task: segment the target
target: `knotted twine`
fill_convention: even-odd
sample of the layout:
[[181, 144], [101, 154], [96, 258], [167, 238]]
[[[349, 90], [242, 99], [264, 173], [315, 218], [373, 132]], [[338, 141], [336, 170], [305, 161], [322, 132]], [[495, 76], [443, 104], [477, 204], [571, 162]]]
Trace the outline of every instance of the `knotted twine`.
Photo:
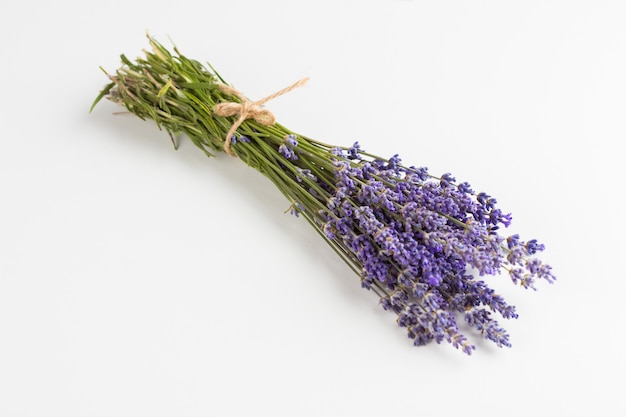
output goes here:
[[240, 116], [232, 125], [226, 136], [224, 144], [224, 151], [231, 156], [235, 156], [230, 149], [231, 140], [237, 128], [247, 119], [251, 118], [263, 125], [269, 126], [275, 123], [275, 116], [268, 110], [262, 108], [263, 104], [292, 90], [303, 85], [308, 81], [308, 77], [300, 80], [295, 83], [260, 100], [252, 102], [248, 99], [239, 91], [232, 87], [225, 84], [217, 84], [224, 93], [236, 96], [241, 100], [241, 103], [233, 102], [225, 102], [216, 104], [213, 110], [216, 115], [226, 117], [238, 115]]

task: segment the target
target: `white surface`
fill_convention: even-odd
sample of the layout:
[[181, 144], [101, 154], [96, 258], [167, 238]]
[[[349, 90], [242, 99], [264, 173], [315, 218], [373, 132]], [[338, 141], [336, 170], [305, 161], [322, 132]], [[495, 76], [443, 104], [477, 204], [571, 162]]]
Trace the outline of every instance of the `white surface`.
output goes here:
[[[0, 416], [359, 416], [624, 415], [623, 386], [624, 269], [623, 152], [619, 147], [626, 134], [626, 6], [620, 1], [431, 2], [411, 1], [328, 2], [194, 2], [181, 0], [129, 2], [4, 2], [0, 8], [2, 23], [0, 190]], [[308, 75], [311, 83], [267, 105], [282, 123], [299, 132], [331, 143], [349, 144], [358, 139], [367, 150], [384, 155], [401, 154], [407, 163], [429, 166], [434, 174], [448, 171], [497, 197], [502, 208], [515, 215], [511, 231], [546, 243], [545, 257], [560, 279], [555, 285], [540, 284], [537, 293], [514, 288], [505, 277], [489, 280], [519, 309], [520, 319], [507, 323], [514, 347], [502, 350], [479, 341], [478, 351], [470, 358], [446, 345], [414, 348], [394, 321], [305, 222], [282, 213], [288, 206], [273, 186], [238, 161], [224, 157], [209, 160], [186, 140], [175, 153], [166, 134], [130, 116], [114, 116], [115, 105], [103, 101], [91, 115], [86, 111], [106, 79], [97, 66], [115, 71], [121, 54], [140, 56], [146, 29], [167, 46], [169, 35], [186, 55], [212, 63], [226, 79], [252, 98], [259, 98]]]

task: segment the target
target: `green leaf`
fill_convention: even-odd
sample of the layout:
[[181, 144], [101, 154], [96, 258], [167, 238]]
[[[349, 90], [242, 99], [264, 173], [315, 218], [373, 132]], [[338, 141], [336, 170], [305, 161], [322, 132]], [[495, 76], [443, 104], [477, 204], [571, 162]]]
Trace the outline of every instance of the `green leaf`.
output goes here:
[[102, 98], [108, 94], [111, 89], [115, 84], [114, 83], [110, 83], [104, 87], [94, 101], [89, 110], [90, 114], [94, 108], [99, 102]]
[[157, 95], [157, 98], [161, 98], [164, 94], [166, 94], [170, 87], [172, 87], [172, 80], [170, 77], [166, 83], [159, 91]]
[[184, 83], [179, 83], [180, 86], [189, 89], [209, 89], [209, 90], [217, 88], [217, 85], [213, 83], [205, 82], [182, 82]]

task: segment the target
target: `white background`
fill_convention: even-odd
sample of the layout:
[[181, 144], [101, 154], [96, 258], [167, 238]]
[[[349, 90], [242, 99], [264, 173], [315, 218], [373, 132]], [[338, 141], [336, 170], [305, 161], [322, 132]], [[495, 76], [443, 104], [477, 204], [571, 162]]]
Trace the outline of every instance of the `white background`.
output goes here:
[[[369, 416], [624, 415], [624, 203], [623, 142], [626, 132], [626, 5], [620, 1], [290, 1], [66, 1], [2, 2], [0, 197], [0, 416]], [[288, 205], [268, 181], [238, 161], [224, 156], [208, 159], [186, 139], [175, 153], [166, 133], [129, 115], [113, 115], [119, 108], [107, 101], [88, 114], [90, 104], [107, 80], [98, 65], [114, 72], [122, 52], [134, 59], [147, 45], [145, 30], [169, 47], [171, 38], [187, 56], [212, 63], [226, 79], [252, 98], [260, 98], [308, 75], [311, 83], [267, 105], [284, 125], [321, 141], [346, 145], [358, 140], [366, 150], [385, 156], [400, 153], [406, 163], [428, 166], [433, 173], [449, 172], [498, 198], [502, 210], [513, 212], [511, 231], [546, 243], [545, 259], [559, 276], [557, 284], [540, 283], [536, 292], [515, 288], [504, 275], [488, 280], [518, 308], [520, 319], [505, 323], [514, 347], [503, 350], [475, 338], [479, 350], [469, 358], [446, 344], [415, 348], [377, 301], [304, 221], [283, 213]]]

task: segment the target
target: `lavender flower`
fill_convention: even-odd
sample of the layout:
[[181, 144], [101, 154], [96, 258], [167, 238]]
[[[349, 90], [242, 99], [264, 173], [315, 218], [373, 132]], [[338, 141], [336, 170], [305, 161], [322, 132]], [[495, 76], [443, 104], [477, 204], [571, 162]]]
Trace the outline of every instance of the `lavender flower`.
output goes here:
[[496, 199], [483, 192], [476, 193], [467, 182], [459, 182], [448, 172], [436, 178], [425, 167], [405, 167], [398, 154], [386, 159], [367, 154], [357, 143], [347, 148], [333, 146], [296, 134], [277, 124], [268, 125], [252, 120], [236, 120], [237, 115], [222, 118], [212, 110], [218, 103], [240, 101], [242, 96], [219, 88], [222, 80], [216, 73], [179, 53], [175, 56], [151, 38], [152, 52], [133, 63], [122, 55], [123, 64], [96, 100], [106, 97], [122, 105], [143, 119], [153, 119], [170, 134], [184, 133], [209, 156], [224, 150], [226, 143], [223, 138], [236, 121], [236, 133], [230, 139], [230, 152], [271, 180], [291, 203], [287, 211], [307, 220], [360, 278], [362, 287], [373, 292], [379, 297], [381, 306], [397, 315], [397, 325], [405, 329], [415, 346], [446, 342], [470, 355], [475, 347], [459, 329], [458, 321], [463, 320], [481, 336], [501, 347], [510, 346], [509, 336], [493, 316], [505, 319], [518, 318], [515, 309], [489, 287], [481, 277], [506, 272], [513, 284], [533, 289], [538, 281], [554, 282], [555, 278], [550, 267], [536, 256], [545, 247], [534, 239], [523, 242], [519, 235], [501, 236], [500, 230], [510, 225], [512, 216], [498, 208]]
[[278, 151], [286, 158], [293, 161], [297, 160], [298, 158], [294, 149], [298, 144], [298, 142], [295, 135], [291, 134], [285, 138], [285, 142], [279, 146]]
[[336, 192], [327, 206], [331, 214], [323, 227], [327, 237], [350, 250], [361, 265], [361, 277], [365, 288], [374, 289], [380, 295], [383, 308], [398, 314], [398, 326], [405, 327], [417, 346], [434, 340], [438, 343], [445, 340], [469, 354], [474, 348], [458, 330], [457, 315], [461, 315], [468, 324], [474, 327], [486, 338], [501, 346], [510, 346], [508, 335], [490, 314], [496, 312], [506, 319], [517, 318], [516, 310], [470, 273], [473, 269], [480, 275], [493, 275], [508, 269], [514, 282], [531, 289], [535, 280], [555, 281], [550, 268], [533, 255], [545, 248], [534, 239], [523, 243], [517, 234], [504, 238], [495, 233], [499, 226], [509, 227], [512, 217], [497, 208], [495, 199], [484, 193], [474, 194], [468, 182], [458, 185], [449, 173], [438, 178], [429, 175], [426, 168], [405, 168], [397, 155], [386, 161], [381, 159], [366, 161], [360, 155], [360, 147], [356, 145], [344, 151], [336, 148], [332, 151], [336, 177]]

